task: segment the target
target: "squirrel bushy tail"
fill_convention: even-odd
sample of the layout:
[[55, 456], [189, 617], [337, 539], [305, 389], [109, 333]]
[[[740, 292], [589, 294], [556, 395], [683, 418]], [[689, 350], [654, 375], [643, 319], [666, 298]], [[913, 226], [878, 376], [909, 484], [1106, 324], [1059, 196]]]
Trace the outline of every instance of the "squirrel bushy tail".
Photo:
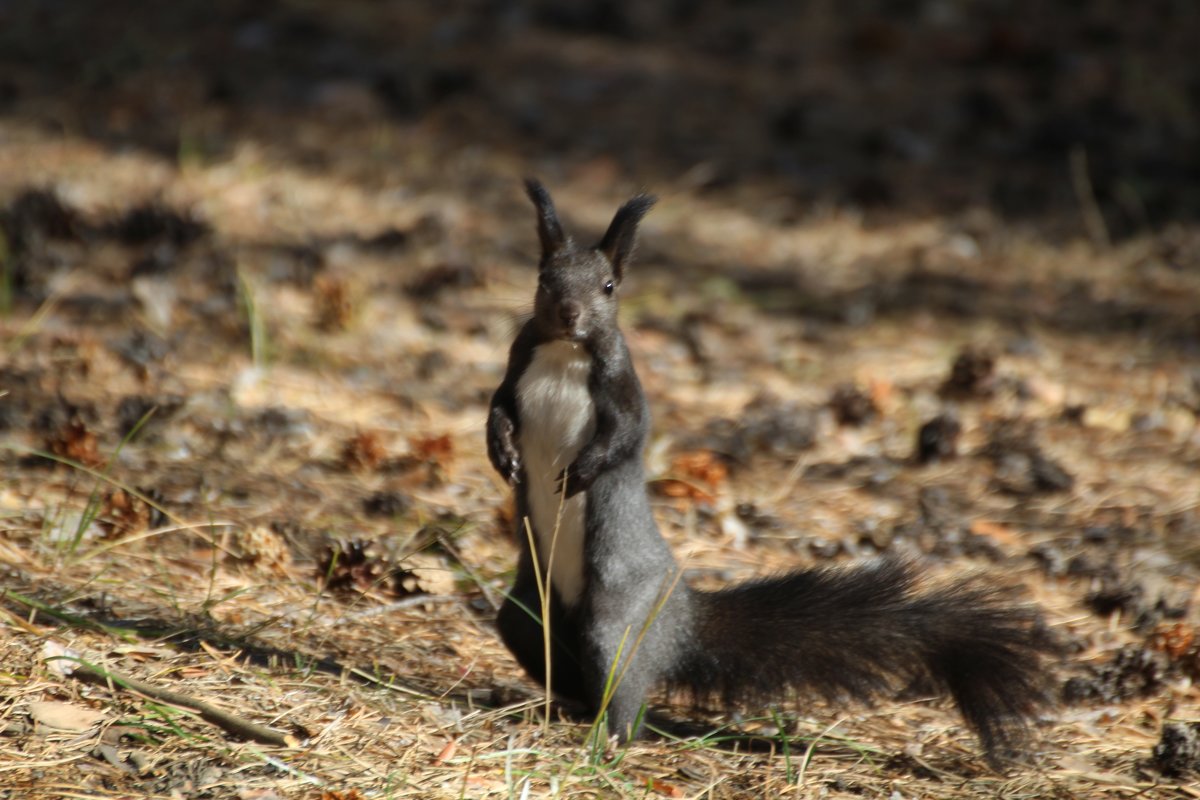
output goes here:
[[718, 591], [692, 591], [699, 638], [670, 676], [670, 682], [701, 697], [715, 696], [728, 703], [777, 695], [783, 687], [819, 694], [830, 700], [852, 699], [866, 701], [907, 688], [948, 692], [992, 758], [1022, 741], [1027, 718], [1045, 701], [1042, 656], [1052, 648], [1035, 612], [1006, 602], [1004, 590], [968, 579], [922, 590], [914, 566], [902, 560], [887, 560], [871, 565], [848, 568], [817, 568], [751, 581]]

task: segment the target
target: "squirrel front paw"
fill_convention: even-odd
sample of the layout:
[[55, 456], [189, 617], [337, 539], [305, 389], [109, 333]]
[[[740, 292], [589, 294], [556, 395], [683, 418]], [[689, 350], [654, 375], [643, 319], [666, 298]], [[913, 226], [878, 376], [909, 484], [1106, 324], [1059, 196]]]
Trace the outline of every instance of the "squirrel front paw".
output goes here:
[[521, 458], [515, 444], [515, 427], [511, 419], [506, 415], [494, 413], [489, 421], [487, 442], [489, 459], [493, 466], [510, 485], [515, 485], [520, 481]]
[[517, 485], [520, 481], [520, 472], [521, 466], [519, 454], [514, 450], [503, 454], [499, 458], [496, 467], [501, 476], [511, 485]]

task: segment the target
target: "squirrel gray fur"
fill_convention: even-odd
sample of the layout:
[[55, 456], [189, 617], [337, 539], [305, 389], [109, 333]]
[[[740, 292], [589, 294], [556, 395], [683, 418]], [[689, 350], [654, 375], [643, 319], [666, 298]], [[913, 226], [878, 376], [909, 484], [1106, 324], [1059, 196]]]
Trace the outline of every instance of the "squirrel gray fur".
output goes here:
[[[527, 180], [526, 190], [536, 209], [541, 252], [534, 312], [513, 341], [503, 381], [494, 394], [486, 428], [491, 465], [515, 488], [520, 554], [515, 581], [496, 621], [503, 641], [533, 679], [546, 684], [546, 667], [538, 578], [550, 584], [551, 691], [597, 712], [606, 709], [609, 732], [624, 741], [638, 734], [648, 694], [658, 685], [689, 690], [695, 699], [718, 699], [726, 705], [777, 697], [789, 689], [830, 699], [867, 701], [911, 686], [950, 694], [990, 758], [1022, 742], [1029, 719], [1045, 700], [1043, 657], [1051, 650], [1034, 609], [1008, 603], [1002, 589], [969, 579], [925, 589], [912, 563], [892, 558], [856, 567], [805, 569], [712, 591], [694, 590], [679, 579], [679, 568], [654, 521], [647, 493], [642, 454], [648, 430], [648, 407], [617, 319], [617, 289], [633, 254], [638, 224], [656, 199], [640, 194], [621, 206], [597, 246], [579, 246], [563, 230], [548, 192], [539, 182]], [[539, 565], [525, 531], [528, 519]]]

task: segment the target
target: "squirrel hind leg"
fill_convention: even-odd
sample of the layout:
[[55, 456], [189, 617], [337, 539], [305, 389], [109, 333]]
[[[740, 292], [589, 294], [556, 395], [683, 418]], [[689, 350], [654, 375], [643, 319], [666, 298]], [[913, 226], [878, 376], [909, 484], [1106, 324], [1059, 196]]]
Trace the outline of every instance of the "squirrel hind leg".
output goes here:
[[593, 709], [604, 709], [608, 735], [617, 737], [619, 742], [624, 743], [639, 736], [642, 732], [643, 720], [646, 710], [646, 699], [655, 682], [653, 674], [632, 664], [629, 670], [618, 670], [616, 674], [603, 673], [593, 670], [588, 680]]
[[[546, 644], [543, 630], [540, 599], [536, 590], [522, 591], [522, 583], [518, 580], [499, 610], [496, 621], [502, 641], [531, 679], [541, 686], [546, 687]], [[563, 639], [568, 633], [564, 626], [556, 625], [554, 621], [556, 613], [560, 618], [565, 612], [560, 603], [553, 603], [551, 621], [553, 632], [550, 655], [550, 672], [551, 690], [556, 696], [580, 703], [588, 702], [583, 673], [578, 657], [572, 649], [572, 643]]]

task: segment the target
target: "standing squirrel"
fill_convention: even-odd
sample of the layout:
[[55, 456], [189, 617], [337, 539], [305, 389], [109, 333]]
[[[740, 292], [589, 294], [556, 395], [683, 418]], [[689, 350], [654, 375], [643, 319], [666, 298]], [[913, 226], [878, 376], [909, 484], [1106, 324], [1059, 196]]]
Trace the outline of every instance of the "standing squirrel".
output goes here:
[[638, 734], [648, 693], [659, 685], [690, 690], [695, 698], [718, 698], [726, 704], [777, 696], [790, 689], [834, 699], [867, 700], [912, 686], [949, 693], [990, 757], [1021, 741], [1028, 719], [1044, 700], [1042, 658], [1049, 650], [1032, 609], [1008, 605], [997, 588], [964, 580], [924, 590], [911, 564], [893, 559], [859, 567], [807, 569], [754, 580], [716, 591], [696, 591], [680, 580], [680, 569], [655, 524], [647, 493], [642, 454], [648, 432], [648, 407], [617, 320], [617, 290], [634, 250], [638, 224], [656, 200], [641, 194], [622, 205], [596, 247], [579, 246], [564, 232], [548, 192], [539, 182], [526, 180], [527, 193], [536, 208], [541, 254], [533, 315], [513, 342], [504, 378], [491, 400], [486, 443], [491, 464], [515, 489], [520, 553], [515, 582], [497, 617], [501, 639], [532, 678], [545, 684], [547, 675], [540, 582], [549, 586], [550, 691], [608, 715], [608, 730], [623, 742]]

